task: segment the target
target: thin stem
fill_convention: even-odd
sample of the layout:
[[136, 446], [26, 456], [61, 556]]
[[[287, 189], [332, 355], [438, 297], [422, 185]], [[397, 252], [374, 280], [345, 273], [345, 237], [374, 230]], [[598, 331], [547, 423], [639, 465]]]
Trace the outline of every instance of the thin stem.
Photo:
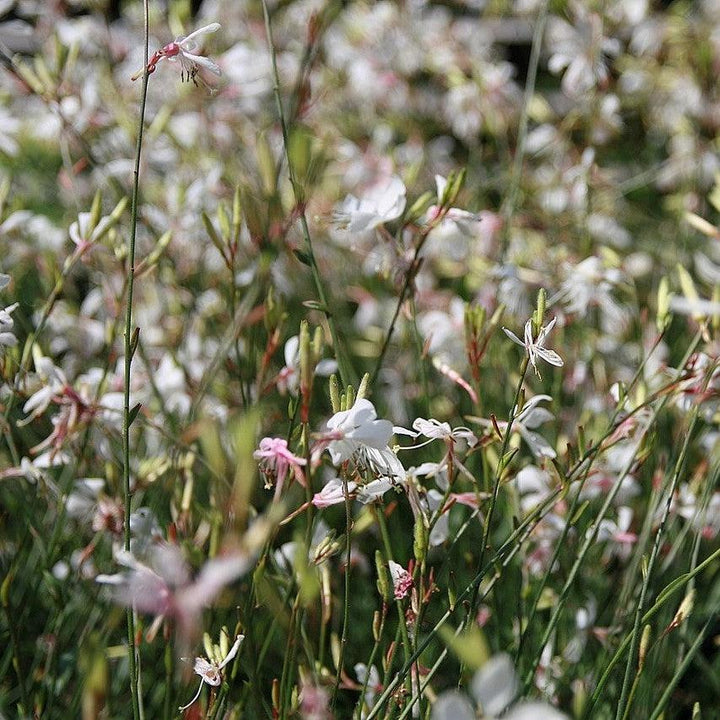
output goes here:
[[[525, 356], [522, 361], [520, 378], [516, 388], [513, 402], [508, 419], [499, 459], [494, 477], [491, 501], [486, 515], [481, 546], [477, 566], [479, 570], [482, 566], [486, 549], [488, 549], [489, 538], [491, 523], [497, 503], [502, 474], [506, 467], [505, 459], [508, 451], [512, 429], [518, 411], [518, 406], [529, 363], [528, 356]], [[469, 625], [477, 610], [479, 584], [471, 601], [465, 621], [465, 627]]]
[[[398, 614], [398, 625], [402, 639], [403, 651], [403, 655], [406, 665], [410, 663], [411, 654], [412, 650], [409, 637], [403, 604], [403, 600], [396, 600], [396, 606]], [[383, 509], [378, 507], [375, 515], [380, 531], [384, 549], [386, 562], [393, 560], [392, 547]], [[406, 689], [411, 697], [412, 695], [412, 682], [408, 673], [406, 684]], [[414, 669], [417, 675], [418, 669], [416, 663]]]
[[[130, 396], [131, 366], [133, 349], [132, 313], [135, 267], [135, 252], [138, 216], [140, 166], [149, 75], [147, 67], [149, 60], [149, 13], [148, 0], [144, 0], [144, 69], [133, 181], [130, 234], [128, 244], [126, 309], [124, 339], [124, 394], [123, 417], [123, 479], [125, 512], [124, 533], [124, 549], [129, 552], [130, 544], [131, 487], [130, 470], [130, 431], [131, 419]], [[134, 614], [131, 606], [127, 610], [127, 634], [132, 708], [134, 720], [140, 720], [139, 682], [136, 655]]]
[[[687, 456], [690, 440], [697, 422], [700, 407], [696, 405], [693, 410], [682, 448], [676, 462], [671, 483], [661, 521], [656, 534], [649, 561], [643, 575], [643, 581], [640, 596], [636, 609], [631, 641], [621, 693], [616, 712], [616, 720], [625, 717], [630, 707], [628, 697], [634, 664], [639, 642], [641, 619], [651, 579], [660, 549], [661, 541], [670, 512], [672, 502]], [[706, 381], [704, 389], [708, 386]]]
[[500, 252], [501, 262], [504, 258], [508, 244], [510, 225], [516, 207], [522, 169], [525, 153], [530, 105], [534, 93], [543, 35], [548, 13], [548, 0], [544, 1], [539, 11], [533, 34], [532, 45], [524, 94], [523, 108], [520, 118], [516, 150], [508, 190], [501, 212], [503, 220], [503, 231]]
[[350, 573], [351, 553], [352, 509], [352, 500], [349, 493], [347, 479], [344, 472], [342, 476], [343, 492], [345, 500], [346, 537], [345, 558], [344, 598], [343, 607], [343, 623], [338, 662], [336, 675], [331, 704], [332, 708], [336, 704], [341, 678], [342, 677], [349, 622]]
[[656, 720], [661, 716], [666, 705], [674, 692], [679, 681], [685, 673], [698, 650], [699, 650], [707, 636], [711, 624], [714, 620], [714, 616], [711, 615], [696, 638], [685, 657], [676, 670], [651, 715], [649, 720]]
[[[477, 589], [489, 572], [494, 570], [497, 563], [503, 561], [509, 561], [516, 553], [537, 524], [552, 507], [556, 501], [559, 493], [555, 491], [540, 505], [514, 530], [481, 570], [476, 575], [467, 587], [457, 597], [454, 605], [445, 612], [422, 641], [418, 642], [416, 648], [408, 660], [391, 682], [386, 684], [383, 692], [376, 701], [366, 720], [372, 720], [377, 717], [384, 705], [407, 675], [415, 662], [435, 638], [439, 630], [472, 594], [477, 594]], [[489, 589], [480, 597], [485, 597]], [[490, 581], [491, 588], [495, 581]], [[459, 632], [463, 631], [460, 625]]]
[[289, 150], [289, 136], [288, 125], [280, 94], [280, 84], [276, 53], [272, 32], [271, 20], [266, 0], [262, 0], [262, 4], [266, 35], [270, 52], [273, 77], [273, 88], [283, 140], [283, 145], [288, 169], [288, 173], [299, 217], [304, 240], [307, 260], [311, 271], [319, 302], [327, 320], [332, 339], [342, 383], [346, 386], [351, 385], [354, 375], [350, 362], [345, 349], [342, 343], [335, 319], [331, 310], [314, 254], [313, 247], [305, 210], [306, 201], [303, 190], [298, 182], [291, 156]]

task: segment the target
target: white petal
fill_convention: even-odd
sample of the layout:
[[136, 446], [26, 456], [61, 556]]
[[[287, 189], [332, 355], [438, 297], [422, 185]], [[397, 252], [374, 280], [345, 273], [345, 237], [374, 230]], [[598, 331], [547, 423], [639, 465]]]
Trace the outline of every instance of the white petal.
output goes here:
[[476, 716], [471, 703], [465, 695], [456, 690], [451, 690], [441, 694], [434, 704], [432, 709], [431, 720], [475, 720]]
[[536, 347], [536, 354], [541, 358], [550, 364], [557, 367], [561, 367], [564, 365], [564, 361], [562, 359], [555, 351], [540, 347]]
[[195, 47], [197, 38], [203, 35], [213, 33], [219, 30], [221, 26], [219, 23], [215, 22], [200, 28], [196, 30], [186, 37], [179, 40], [177, 44], [183, 49]]
[[191, 62], [208, 70], [218, 77], [222, 75], [222, 71], [218, 65], [205, 56], [197, 55], [184, 51], [183, 56]]
[[474, 675], [471, 686], [473, 695], [480, 704], [485, 715], [499, 715], [515, 698], [518, 688], [518, 680], [512, 660], [508, 654], [503, 653], [494, 656], [484, 664], [482, 668]]
[[506, 335], [514, 342], [519, 345], [523, 347], [525, 347], [525, 343], [518, 338], [513, 332], [504, 327], [502, 328]]
[[520, 425], [518, 428], [522, 437], [527, 443], [531, 451], [536, 458], [545, 457], [553, 460], [556, 456], [556, 452], [548, 442], [541, 436], [537, 433], [527, 429]]
[[222, 669], [230, 662], [234, 659], [245, 636], [239, 633], [236, 638], [234, 643], [232, 647], [229, 651], [227, 655], [218, 667], [218, 669]]

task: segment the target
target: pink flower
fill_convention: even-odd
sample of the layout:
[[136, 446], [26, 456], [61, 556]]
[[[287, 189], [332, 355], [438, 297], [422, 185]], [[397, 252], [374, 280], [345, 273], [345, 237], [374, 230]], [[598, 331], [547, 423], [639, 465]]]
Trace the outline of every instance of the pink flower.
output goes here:
[[288, 449], [287, 440], [280, 438], [273, 438], [265, 437], [260, 442], [259, 447], [253, 454], [254, 458], [260, 461], [260, 469], [266, 477], [266, 487], [271, 487], [274, 480], [275, 490], [274, 499], [278, 499], [289, 470], [292, 469], [294, 476], [301, 484], [306, 485], [302, 469], [306, 464], [306, 460], [295, 455]]
[[150, 551], [147, 564], [138, 560], [132, 553], [122, 550], [117, 552], [116, 561], [128, 569], [124, 572], [111, 575], [98, 575], [95, 581], [112, 586], [115, 601], [122, 605], [133, 607], [137, 612], [150, 614], [156, 617], [149, 633], [157, 629], [164, 618], [171, 617], [176, 620], [183, 636], [187, 638], [193, 635], [197, 627], [202, 609], [210, 605], [223, 588], [241, 577], [253, 566], [254, 558], [247, 552], [237, 552], [208, 560], [194, 579], [179, 547], [168, 543], [153, 545]]
[[[215, 22], [198, 29], [186, 37], [180, 37], [154, 53], [147, 66], [148, 75], [155, 71], [157, 63], [164, 58], [173, 61], [179, 60], [181, 67], [181, 81], [191, 81], [197, 85], [197, 78], [201, 68], [208, 70], [216, 76], [221, 76], [222, 72], [218, 65], [207, 57], [193, 53], [199, 46], [197, 39], [203, 35], [213, 33], [220, 29], [220, 24]], [[145, 69], [138, 71], [131, 79], [135, 80], [143, 75]]]
[[[324, 508], [345, 502], [345, 494], [342, 481], [338, 478], [334, 478], [327, 482], [320, 492], [314, 494], [312, 503], [315, 507]], [[349, 496], [352, 496], [357, 488], [357, 484], [350, 480], [347, 484], [347, 491]]]
[[399, 600], [405, 598], [408, 594], [413, 584], [412, 576], [408, 571], [399, 564], [391, 560], [389, 560], [389, 567], [394, 589], [394, 597]]

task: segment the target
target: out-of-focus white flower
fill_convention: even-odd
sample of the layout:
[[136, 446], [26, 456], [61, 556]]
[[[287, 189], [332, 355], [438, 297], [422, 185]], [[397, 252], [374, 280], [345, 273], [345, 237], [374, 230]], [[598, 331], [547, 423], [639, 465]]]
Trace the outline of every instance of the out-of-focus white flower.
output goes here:
[[15, 303], [5, 308], [0, 310], [0, 349], [7, 347], [11, 347], [17, 344], [17, 339], [13, 333], [14, 322], [11, 316], [12, 312], [18, 307], [19, 303]]
[[303, 720], [330, 720], [332, 716], [330, 709], [330, 694], [326, 688], [316, 685], [312, 685], [308, 680], [303, 681], [300, 696], [300, 713]]
[[192, 400], [187, 391], [188, 384], [185, 371], [178, 364], [170, 353], [165, 353], [162, 357], [158, 366], [154, 373], [155, 386], [163, 401], [164, 408], [167, 412], [185, 415], [189, 412], [192, 405]]
[[[518, 432], [528, 445], [535, 458], [547, 458], [551, 459], [556, 457], [556, 452], [546, 439], [535, 432], [535, 428], [554, 418], [553, 414], [545, 408], [539, 407], [540, 403], [546, 401], [551, 402], [552, 398], [548, 395], [543, 394], [534, 396], [527, 401], [518, 415], [514, 418], [512, 429]], [[474, 422], [488, 428], [497, 426], [503, 433], [507, 427], [507, 421], [497, 420], [493, 421], [483, 418], [473, 418]]]
[[[285, 344], [284, 349], [284, 354], [285, 366], [280, 372], [277, 379], [277, 387], [281, 395], [288, 391], [295, 396], [299, 387], [300, 365], [299, 336], [296, 335], [289, 338]], [[317, 364], [314, 371], [315, 375], [326, 377], [337, 371], [337, 362], [333, 359], [322, 359]]]
[[[207, 25], [196, 30], [186, 37], [179, 37], [175, 40], [154, 53], [148, 64], [147, 69], [148, 74], [155, 71], [157, 63], [164, 58], [174, 62], [179, 60], [181, 67], [181, 81], [191, 81], [197, 84], [198, 74], [201, 67], [219, 77], [223, 74], [218, 65], [208, 58], [194, 53], [199, 47], [198, 39], [204, 35], [217, 32], [222, 26], [216, 22]], [[135, 80], [143, 75], [145, 68], [135, 74], [131, 79]]]
[[372, 230], [387, 222], [400, 218], [405, 208], [406, 200], [406, 189], [402, 180], [397, 175], [393, 175], [389, 178], [378, 182], [372, 187], [359, 199], [350, 193], [336, 208], [334, 214], [334, 220], [337, 224], [351, 232], [362, 232]]
[[366, 687], [361, 717], [364, 718], [374, 705], [377, 694], [382, 691], [383, 687], [380, 674], [374, 665], [369, 668], [365, 663], [357, 663], [354, 667], [355, 673], [360, 684]]
[[191, 579], [190, 570], [179, 547], [164, 542], [152, 546], [146, 563], [138, 560], [131, 552], [120, 550], [116, 552], [115, 560], [128, 570], [112, 575], [100, 574], [95, 581], [112, 587], [114, 600], [120, 604], [132, 607], [138, 612], [150, 614], [156, 617], [153, 627], [157, 628], [164, 617], [171, 617], [176, 620], [183, 635], [187, 638], [193, 634], [199, 621], [202, 608], [209, 606], [222, 589], [242, 576], [252, 567], [254, 558], [247, 552], [237, 552], [213, 558], [207, 561], [195, 579]]
[[428, 256], [447, 258], [458, 261], [466, 260], [473, 240], [491, 242], [502, 226], [502, 219], [491, 211], [481, 211], [476, 213], [453, 207], [445, 209], [440, 220], [438, 218], [442, 210], [442, 201], [447, 185], [447, 178], [436, 174], [437, 203], [428, 208], [424, 221], [432, 226], [423, 249]]
[[549, 494], [551, 486], [551, 479], [549, 474], [544, 470], [534, 465], [530, 465], [521, 469], [515, 477], [515, 481], [520, 499], [520, 508], [525, 515], [538, 505], [544, 501]]
[[604, 85], [610, 77], [606, 57], [614, 57], [621, 51], [618, 39], [604, 37], [602, 19], [597, 13], [590, 13], [579, 3], [574, 3], [574, 21], [572, 25], [558, 17], [552, 17], [548, 23], [548, 46], [553, 50], [547, 65], [551, 72], [558, 73], [565, 70], [561, 85], [564, 92], [571, 97], [577, 97], [599, 85]]
[[556, 457], [556, 452], [546, 439], [533, 430], [548, 421], [554, 419], [552, 413], [545, 408], [539, 407], [539, 403], [545, 401], [551, 402], [552, 398], [547, 395], [537, 395], [528, 400], [522, 410], [515, 419], [513, 425], [528, 445], [531, 451], [536, 458], [542, 457], [551, 459]]
[[110, 216], [104, 216], [93, 228], [92, 223], [92, 212], [79, 212], [78, 219], [71, 224], [68, 231], [70, 238], [77, 247], [79, 252], [83, 252], [105, 235], [114, 222]]
[[[503, 653], [492, 657], [475, 673], [471, 685], [471, 692], [476, 702], [482, 711], [482, 717], [487, 720], [493, 720], [501, 715], [504, 720], [567, 720], [566, 716], [544, 702], [537, 701], [513, 703], [519, 688], [519, 681], [510, 656]], [[475, 720], [477, 713], [468, 699], [455, 689], [439, 696], [433, 707], [431, 720]]]
[[179, 708], [181, 712], [189, 707], [199, 698], [204, 683], [214, 687], [219, 686], [222, 680], [222, 670], [235, 658], [244, 639], [244, 635], [240, 634], [236, 636], [235, 641], [224, 657], [220, 659], [216, 658], [209, 660], [203, 657], [196, 657], [194, 665], [194, 672], [201, 677], [201, 683], [195, 696], [191, 699], [189, 703]]
[[15, 138], [21, 127], [20, 121], [15, 117], [4, 107], [0, 107], [0, 151], [13, 158], [19, 152], [19, 146]]
[[540, 358], [552, 365], [558, 367], [562, 367], [565, 363], [556, 352], [544, 347], [545, 342], [548, 335], [555, 325], [557, 318], [553, 318], [551, 322], [546, 326], [541, 326], [537, 338], [533, 339], [532, 320], [528, 320], [525, 325], [524, 334], [524, 341], [522, 341], [511, 331], [503, 327], [505, 334], [515, 343], [525, 348], [530, 362], [534, 369], [537, 376], [541, 377], [540, 373], [537, 367], [537, 358]]
[[601, 326], [605, 332], [614, 336], [621, 335], [628, 325], [630, 318], [630, 311], [614, 297], [613, 291], [628, 280], [624, 272], [616, 268], [605, 268], [601, 259], [591, 255], [575, 265], [569, 266], [564, 272], [565, 277], [558, 292], [548, 300], [550, 306], [560, 300], [567, 312], [585, 317], [593, 307], [599, 311]]
[[630, 556], [633, 546], [637, 540], [637, 535], [630, 531], [634, 514], [632, 509], [626, 506], [620, 506], [617, 510], [617, 521], [605, 517], [598, 527], [596, 541], [612, 543], [608, 546], [605, 556], [606, 561], [610, 556], [615, 555], [622, 560], [626, 560]]

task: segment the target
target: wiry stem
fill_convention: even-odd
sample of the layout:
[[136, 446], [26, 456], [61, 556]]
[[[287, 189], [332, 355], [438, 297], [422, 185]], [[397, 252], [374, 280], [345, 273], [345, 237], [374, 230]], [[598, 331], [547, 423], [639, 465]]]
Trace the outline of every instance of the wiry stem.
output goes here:
[[525, 153], [530, 105], [534, 93], [543, 35], [548, 13], [548, 0], [544, 1], [539, 11], [533, 34], [531, 51], [525, 87], [523, 106], [518, 129], [518, 136], [514, 160], [509, 185], [501, 212], [503, 223], [502, 239], [500, 253], [501, 263], [507, 251], [511, 221], [516, 207], [522, 169]]
[[302, 232], [305, 243], [306, 259], [311, 271], [319, 302], [327, 320], [332, 339], [342, 383], [346, 386], [352, 383], [354, 376], [349, 359], [344, 347], [340, 341], [340, 336], [335, 319], [328, 303], [322, 279], [315, 258], [305, 210], [306, 201], [296, 176], [295, 169], [289, 151], [289, 136], [288, 125], [280, 94], [280, 85], [276, 54], [272, 33], [271, 20], [266, 0], [263, 0], [262, 5], [267, 39], [271, 56], [274, 92], [278, 115], [283, 138], [283, 143], [288, 169], [288, 173], [301, 225]]
[[[130, 393], [131, 367], [133, 348], [132, 313], [135, 267], [135, 253], [138, 211], [140, 165], [149, 74], [147, 69], [149, 53], [149, 13], [148, 0], [144, 0], [144, 69], [133, 181], [130, 234], [128, 242], [126, 310], [124, 338], [124, 394], [123, 417], [123, 479], [125, 512], [124, 525], [124, 546], [127, 551], [130, 547], [130, 523], [131, 501], [130, 472], [130, 428], [131, 422]], [[128, 654], [133, 715], [134, 720], [138, 720], [140, 716], [139, 690], [136, 657], [134, 614], [133, 607], [128, 607], [127, 612], [127, 626]]]

